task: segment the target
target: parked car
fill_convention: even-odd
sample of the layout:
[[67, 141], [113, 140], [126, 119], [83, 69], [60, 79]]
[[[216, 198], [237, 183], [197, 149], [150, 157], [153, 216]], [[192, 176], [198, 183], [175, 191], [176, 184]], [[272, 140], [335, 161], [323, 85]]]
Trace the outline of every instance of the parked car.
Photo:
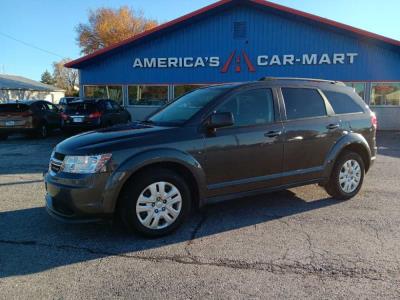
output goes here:
[[10, 134], [19, 133], [30, 134], [42, 138], [46, 138], [50, 130], [60, 128], [61, 124], [61, 116], [58, 108], [52, 103], [42, 100], [25, 100], [23, 101], [19, 101], [0, 104], [0, 139], [6, 139]]
[[114, 101], [109, 99], [98, 99], [94, 100], [81, 100], [70, 102], [62, 113], [62, 127], [66, 132], [90, 130], [103, 127], [107, 127], [122, 123], [126, 123], [130, 121], [131, 117], [128, 111]]
[[310, 184], [320, 184], [333, 198], [345, 200], [354, 197], [360, 190], [365, 174], [370, 168], [376, 156], [376, 117], [354, 90], [338, 82], [287, 78], [283, 79], [265, 79], [258, 82], [220, 85], [199, 89], [184, 95], [152, 115], [145, 121], [76, 136], [57, 145], [51, 157], [49, 170], [45, 177], [47, 193], [46, 206], [49, 213], [56, 218], [69, 221], [95, 221], [118, 214], [127, 227], [149, 236], [159, 236], [169, 233], [180, 225], [192, 207], [198, 207], [209, 203]]
[[58, 106], [61, 111], [64, 111], [67, 105], [72, 102], [77, 101], [81, 98], [78, 97], [61, 97]]

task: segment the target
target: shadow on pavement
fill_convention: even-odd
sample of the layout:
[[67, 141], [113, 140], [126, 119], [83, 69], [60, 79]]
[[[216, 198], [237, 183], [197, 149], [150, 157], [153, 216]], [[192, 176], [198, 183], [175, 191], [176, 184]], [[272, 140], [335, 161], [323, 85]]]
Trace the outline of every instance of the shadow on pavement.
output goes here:
[[377, 138], [378, 154], [381, 155], [393, 157], [398, 158], [400, 158], [400, 131], [378, 131], [377, 134]]
[[146, 250], [146, 256], [153, 250], [166, 246], [182, 248], [167, 250], [171, 256], [166, 255], [162, 258], [174, 260], [181, 254], [181, 259], [191, 259], [182, 249], [193, 240], [270, 221], [337, 204], [341, 202], [328, 198], [324, 198], [313, 201], [306, 201], [298, 197], [292, 191], [283, 191], [265, 195], [212, 205], [199, 212], [193, 213], [183, 226], [174, 233], [166, 237], [155, 239], [148, 239], [132, 234], [126, 233], [121, 227], [104, 224], [72, 225], [59, 223], [48, 216], [43, 207], [34, 208], [0, 213], [0, 278], [19, 275], [31, 274], [55, 268], [104, 257], [117, 256], [144, 257], [141, 251]]

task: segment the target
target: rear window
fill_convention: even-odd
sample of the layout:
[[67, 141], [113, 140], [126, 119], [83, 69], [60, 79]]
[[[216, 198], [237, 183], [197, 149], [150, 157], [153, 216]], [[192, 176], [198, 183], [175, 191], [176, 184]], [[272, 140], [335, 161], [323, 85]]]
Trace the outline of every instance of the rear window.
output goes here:
[[0, 113], [10, 113], [23, 112], [28, 110], [29, 108], [29, 106], [25, 104], [17, 103], [19, 104], [0, 104]]
[[323, 91], [323, 92], [326, 96], [336, 114], [343, 114], [352, 113], [363, 112], [362, 108], [348, 95], [343, 93], [330, 91]]
[[323, 99], [318, 91], [314, 89], [298, 88], [282, 88], [282, 92], [284, 99], [286, 110], [287, 120], [316, 117], [325, 116], [327, 115], [326, 110], [325, 103]]
[[66, 109], [66, 113], [69, 114], [77, 114], [75, 113], [82, 114], [89, 114], [97, 111], [97, 105], [94, 103], [71, 103], [67, 105]]

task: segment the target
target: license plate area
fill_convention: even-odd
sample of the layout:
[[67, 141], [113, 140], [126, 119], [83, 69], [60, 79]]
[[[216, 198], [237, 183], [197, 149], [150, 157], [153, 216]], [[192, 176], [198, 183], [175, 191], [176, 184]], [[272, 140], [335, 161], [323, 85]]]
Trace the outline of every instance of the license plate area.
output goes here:
[[84, 120], [84, 118], [82, 117], [73, 117], [73, 122], [76, 123], [82, 123]]

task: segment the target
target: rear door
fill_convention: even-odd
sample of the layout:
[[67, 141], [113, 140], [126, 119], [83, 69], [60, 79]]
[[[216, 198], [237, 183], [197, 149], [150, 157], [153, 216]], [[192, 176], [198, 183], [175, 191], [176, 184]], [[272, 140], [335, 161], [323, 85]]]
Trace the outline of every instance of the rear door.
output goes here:
[[283, 180], [283, 184], [290, 184], [299, 181], [309, 180], [319, 178], [322, 174], [324, 162], [330, 150], [341, 135], [340, 120], [334, 114], [330, 105], [320, 91], [316, 88], [290, 87], [282, 87], [281, 92], [281, 101], [285, 116], [284, 124], [284, 159], [283, 170], [286, 174]]
[[219, 112], [232, 112], [235, 121], [234, 126], [218, 129], [212, 134], [207, 135], [205, 140], [206, 148], [206, 166], [207, 182], [210, 192], [210, 196], [260, 189], [280, 184], [279, 176], [282, 171], [283, 145], [281, 134], [283, 129], [282, 124], [277, 116], [277, 103], [274, 91], [269, 88], [254, 88], [240, 91], [230, 97], [215, 110]]

